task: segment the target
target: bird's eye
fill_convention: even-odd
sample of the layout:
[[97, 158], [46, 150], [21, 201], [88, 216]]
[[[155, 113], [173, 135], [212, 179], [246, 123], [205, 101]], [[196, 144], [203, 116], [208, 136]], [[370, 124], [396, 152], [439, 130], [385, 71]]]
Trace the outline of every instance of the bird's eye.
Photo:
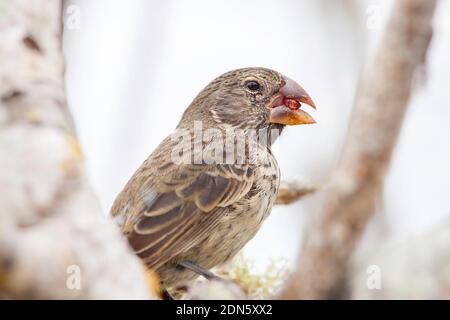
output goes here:
[[246, 82], [245, 83], [245, 87], [249, 90], [254, 92], [259, 90], [260, 86], [260, 85], [257, 81], [251, 80]]

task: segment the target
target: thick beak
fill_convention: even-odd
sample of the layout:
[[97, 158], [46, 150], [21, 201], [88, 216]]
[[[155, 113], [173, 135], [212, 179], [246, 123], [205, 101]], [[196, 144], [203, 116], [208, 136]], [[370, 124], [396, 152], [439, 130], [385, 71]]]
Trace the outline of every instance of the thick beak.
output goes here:
[[311, 124], [316, 123], [312, 116], [300, 109], [302, 103], [306, 104], [315, 109], [317, 109], [313, 101], [306, 91], [297, 83], [288, 77], [284, 77], [285, 85], [280, 89], [278, 93], [273, 96], [268, 106], [269, 112], [267, 122], [288, 125]]

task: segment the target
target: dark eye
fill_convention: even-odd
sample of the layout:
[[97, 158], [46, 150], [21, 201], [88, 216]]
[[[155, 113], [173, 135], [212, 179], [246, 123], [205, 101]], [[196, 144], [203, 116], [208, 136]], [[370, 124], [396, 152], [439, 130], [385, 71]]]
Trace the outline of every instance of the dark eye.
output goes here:
[[257, 81], [251, 80], [246, 82], [245, 81], [245, 85], [247, 89], [254, 92], [259, 90], [260, 86], [260, 85]]

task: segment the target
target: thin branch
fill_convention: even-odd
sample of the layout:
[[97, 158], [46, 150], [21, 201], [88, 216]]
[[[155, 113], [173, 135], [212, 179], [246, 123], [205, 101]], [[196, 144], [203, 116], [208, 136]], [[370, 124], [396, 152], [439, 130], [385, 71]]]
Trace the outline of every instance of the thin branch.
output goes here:
[[282, 180], [280, 186], [275, 203], [277, 205], [287, 205], [295, 202], [307, 195], [309, 195], [317, 191], [317, 188], [305, 181], [297, 179], [293, 180]]
[[346, 294], [346, 278], [349, 262], [356, 246], [374, 210], [374, 202], [382, 187], [384, 178], [411, 94], [413, 79], [417, 67], [424, 63], [432, 32], [431, 23], [436, 4], [435, 0], [398, 0], [396, 4], [372, 65], [363, 82], [355, 103], [354, 113], [340, 162], [335, 172], [325, 195], [324, 205], [320, 214], [309, 229], [300, 256], [298, 269], [294, 273], [280, 297], [286, 299], [314, 299], [343, 298]]

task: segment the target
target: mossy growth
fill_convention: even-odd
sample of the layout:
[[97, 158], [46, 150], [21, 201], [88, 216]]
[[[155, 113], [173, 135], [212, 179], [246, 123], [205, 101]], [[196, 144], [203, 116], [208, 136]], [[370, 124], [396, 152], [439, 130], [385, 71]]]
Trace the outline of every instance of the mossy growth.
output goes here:
[[223, 278], [232, 280], [241, 286], [247, 296], [251, 299], [271, 299], [283, 285], [289, 274], [287, 266], [287, 261], [283, 259], [272, 260], [262, 271], [258, 271], [253, 260], [246, 257], [241, 253], [234, 258], [230, 263], [223, 267], [219, 268], [215, 272]]

